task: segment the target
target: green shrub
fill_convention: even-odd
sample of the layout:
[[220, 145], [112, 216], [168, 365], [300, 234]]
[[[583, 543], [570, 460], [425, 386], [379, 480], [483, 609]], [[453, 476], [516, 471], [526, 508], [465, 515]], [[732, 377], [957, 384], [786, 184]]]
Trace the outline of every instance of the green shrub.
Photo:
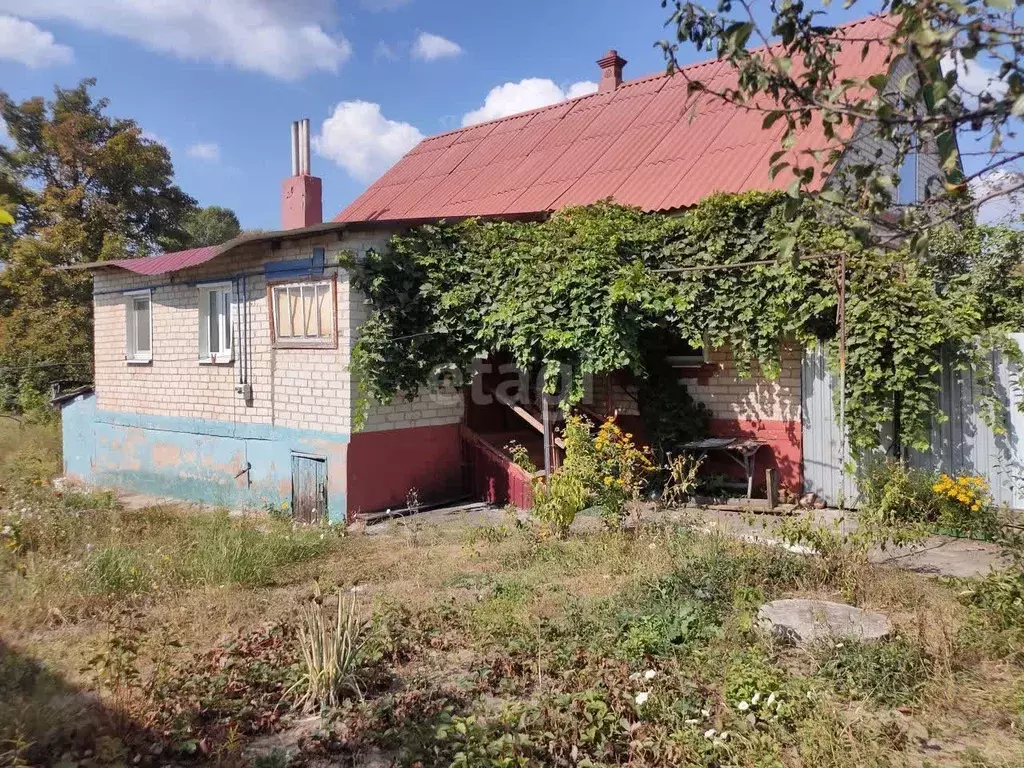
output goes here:
[[977, 581], [962, 595], [966, 600], [986, 612], [993, 624], [1000, 629], [1024, 629], [1024, 572], [1014, 568], [1008, 568], [1003, 570], [990, 572], [986, 577]]
[[943, 532], [994, 535], [998, 529], [998, 517], [985, 479], [975, 475], [951, 476], [911, 467], [904, 461], [887, 458], [867, 462], [859, 482], [863, 500], [859, 519], [882, 530], [911, 526], [918, 526], [921, 531], [938, 529]]
[[904, 461], [888, 458], [866, 461], [858, 483], [862, 496], [861, 515], [868, 513], [880, 522], [890, 524], [911, 523], [929, 523], [937, 519], [939, 511], [938, 499], [933, 489], [936, 479], [933, 473], [910, 467]]
[[600, 508], [602, 517], [609, 528], [618, 529], [624, 516], [624, 503], [639, 498], [654, 468], [648, 449], [639, 447], [634, 443], [632, 434], [623, 432], [611, 417], [603, 423], [595, 436], [591, 434], [590, 422], [580, 416], [569, 416], [564, 430], [565, 458], [563, 465], [548, 478], [536, 481], [534, 489], [534, 516], [552, 528], [555, 535], [564, 536], [577, 515], [590, 503]]
[[563, 536], [567, 534], [576, 517], [586, 506], [589, 495], [582, 481], [574, 475], [562, 472], [554, 472], [547, 483], [540, 481], [534, 483], [534, 498], [533, 515], [545, 525], [549, 527], [554, 535]]
[[929, 665], [923, 650], [900, 636], [875, 643], [863, 643], [850, 639], [824, 645], [818, 648], [819, 674], [831, 682], [836, 691], [857, 698], [866, 698], [888, 707], [916, 703], [928, 678]]

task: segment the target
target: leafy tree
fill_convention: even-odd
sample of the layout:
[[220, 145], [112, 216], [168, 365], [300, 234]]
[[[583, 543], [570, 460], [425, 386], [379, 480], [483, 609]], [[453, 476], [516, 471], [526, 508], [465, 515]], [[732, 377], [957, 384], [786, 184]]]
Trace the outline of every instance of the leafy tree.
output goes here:
[[[822, 10], [810, 8], [811, 3], [774, 0], [770, 5], [750, 0], [721, 0], [713, 7], [683, 0], [661, 0], [670, 10], [671, 39], [661, 42], [670, 69], [688, 80], [689, 89], [764, 114], [764, 126], [783, 125], [778, 151], [771, 158], [774, 173], [792, 173], [791, 193], [795, 196], [816, 181], [814, 166], [827, 159], [829, 166], [854, 142], [853, 126], [864, 123], [895, 150], [894, 159], [862, 153], [844, 167], [845, 186], [835, 186], [823, 195], [853, 214], [884, 224], [893, 241], [910, 234], [916, 245], [936, 224], [961, 218], [986, 200], [970, 198], [969, 184], [994, 170], [1010, 171], [1024, 159], [1024, 151], [1004, 141], [1018, 132], [1024, 109], [1024, 75], [1020, 58], [1024, 43], [1024, 29], [1014, 14], [1021, 0], [848, 0], [844, 5], [871, 14], [887, 14], [892, 28], [888, 40], [890, 65], [905, 54], [911, 63], [910, 72], [885, 86], [886, 72], [863, 78], [841, 78], [835, 66], [841, 36], [863, 54], [869, 42], [822, 22]], [[918, 146], [936, 150], [943, 177], [923, 205], [903, 208], [899, 223], [892, 220], [891, 201], [902, 163]], [[710, 48], [735, 71], [736, 78], [702, 79], [700, 70], [685, 71], [678, 62], [679, 47], [691, 44], [704, 51]], [[976, 152], [970, 175], [963, 175], [955, 136], [966, 135], [988, 142], [984, 152]], [[793, 148], [798, 133], [819, 121], [831, 147]], [[965, 74], [978, 65], [996, 70], [996, 82], [980, 89], [965, 90]], [[1013, 183], [1000, 185], [991, 195], [1009, 195], [1024, 187], [1024, 174]], [[759, 17], [768, 10], [769, 23], [759, 23]]]
[[182, 220], [183, 237], [177, 238], [165, 238], [162, 242], [164, 249], [169, 251], [200, 247], [225, 243], [241, 234], [241, 228], [237, 216], [231, 209], [219, 206], [206, 206], [187, 213]]
[[161, 237], [181, 237], [183, 218], [195, 208], [195, 201], [173, 183], [173, 168], [167, 148], [145, 137], [133, 120], [109, 117], [105, 112], [109, 100], [93, 98], [91, 90], [96, 81], [88, 79], [71, 89], [56, 88], [54, 98], [48, 102], [38, 97], [15, 104], [6, 93], [0, 93], [0, 110], [15, 146], [0, 148], [0, 193], [15, 205], [14, 215], [18, 222], [17, 235], [35, 235], [60, 249], [60, 262], [66, 264], [145, 254], [155, 249]]
[[53, 99], [31, 98], [18, 104], [0, 92], [0, 111], [14, 144], [0, 149], [0, 206], [12, 213], [16, 223], [0, 232], [0, 257], [4, 262], [0, 287], [0, 407], [12, 407], [33, 399], [25, 394], [44, 392], [51, 382], [64, 379], [88, 380], [91, 375], [91, 293], [88, 275], [53, 268], [113, 258], [144, 255], [156, 249], [163, 239], [184, 237], [183, 221], [195, 208], [195, 201], [173, 183], [173, 169], [167, 148], [143, 136], [135, 121], [107, 116], [107, 100], [92, 97], [93, 80], [85, 80], [73, 89], [56, 88]]
[[66, 380], [91, 381], [92, 333], [91, 280], [84, 272], [53, 270], [63, 260], [61, 251], [38, 238], [22, 237], [14, 243], [5, 269], [0, 275], [0, 407], [18, 409], [31, 393], [45, 393], [52, 382]]

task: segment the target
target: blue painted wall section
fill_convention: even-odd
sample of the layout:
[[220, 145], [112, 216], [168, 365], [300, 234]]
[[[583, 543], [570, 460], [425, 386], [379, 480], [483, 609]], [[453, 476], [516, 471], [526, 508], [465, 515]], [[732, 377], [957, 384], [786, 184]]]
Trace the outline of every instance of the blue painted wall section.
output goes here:
[[73, 402], [64, 408], [64, 443], [66, 471], [95, 485], [123, 488], [146, 494], [232, 507], [278, 507], [291, 500], [291, 458], [294, 452], [323, 458], [327, 460], [329, 517], [333, 523], [346, 520], [346, 463], [349, 435], [341, 433], [313, 432], [270, 426], [219, 421], [97, 411], [93, 396]]
[[95, 396], [90, 393], [81, 395], [63, 405], [62, 410], [62, 446], [64, 474], [69, 477], [88, 482], [92, 475], [92, 460], [95, 442], [94, 429], [96, 406]]

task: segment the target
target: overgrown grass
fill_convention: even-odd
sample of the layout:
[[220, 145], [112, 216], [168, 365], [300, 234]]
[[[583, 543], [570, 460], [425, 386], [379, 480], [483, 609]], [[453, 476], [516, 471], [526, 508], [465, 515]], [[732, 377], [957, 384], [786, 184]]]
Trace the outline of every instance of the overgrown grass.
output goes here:
[[895, 706], [916, 704], [929, 678], [928, 660], [922, 648], [901, 637], [874, 643], [862, 643], [848, 638], [828, 643], [819, 649], [820, 674], [829, 681], [837, 692], [859, 698], [868, 698], [881, 705]]
[[[405, 522], [386, 536], [338, 537], [265, 519], [240, 519], [167, 507], [124, 511], [107, 495], [56, 493], [37, 477], [4, 482], [2, 516], [18, 525], [17, 544], [0, 554], [0, 636], [10, 647], [0, 655], [0, 754], [17, 752], [30, 762], [90, 759], [104, 749], [116, 762], [158, 765], [190, 760], [240, 764], [246, 743], [284, 726], [303, 689], [297, 610], [317, 579], [325, 592], [357, 595], [361, 621], [369, 621], [357, 673], [361, 695], [336, 696], [323, 728], [302, 741], [301, 761], [361, 765], [373, 759], [405, 766], [580, 765], [835, 768], [928, 764], [1008, 766], [1024, 765], [1024, 644], [1019, 627], [1019, 585], [1013, 572], [974, 583], [946, 582], [860, 563], [854, 568], [673, 526], [550, 539], [513, 524], [469, 531]], [[844, 640], [813, 649], [781, 648], [757, 629], [756, 610], [764, 601], [789, 595], [844, 599], [887, 613], [897, 628], [896, 638], [873, 646]], [[103, 717], [76, 689], [100, 694]], [[36, 747], [11, 747], [14, 738], [35, 742]]]
[[226, 512], [208, 513], [160, 508], [138, 511], [120, 510], [107, 495], [66, 494], [58, 499], [45, 487], [15, 498], [14, 511], [0, 513], [0, 528], [7, 526], [11, 532], [2, 562], [4, 583], [10, 593], [29, 603], [35, 598], [62, 609], [81, 598], [115, 597], [173, 591], [203, 586], [239, 585], [258, 588], [276, 582], [283, 570], [327, 552], [331, 535], [323, 531], [297, 529], [282, 521], [231, 518]]

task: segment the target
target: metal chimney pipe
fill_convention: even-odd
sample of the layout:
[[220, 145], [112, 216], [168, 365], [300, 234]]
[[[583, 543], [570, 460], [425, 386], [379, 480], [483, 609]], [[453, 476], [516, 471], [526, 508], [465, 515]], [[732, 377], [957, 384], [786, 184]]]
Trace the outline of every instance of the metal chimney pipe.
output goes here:
[[291, 158], [292, 176], [298, 176], [300, 163], [299, 159], [300, 155], [299, 144], [299, 125], [298, 121], [293, 121], [291, 125]]
[[302, 147], [302, 168], [301, 172], [305, 175], [310, 175], [311, 171], [311, 149], [310, 126], [310, 120], [306, 118], [301, 121], [301, 129], [303, 138]]

